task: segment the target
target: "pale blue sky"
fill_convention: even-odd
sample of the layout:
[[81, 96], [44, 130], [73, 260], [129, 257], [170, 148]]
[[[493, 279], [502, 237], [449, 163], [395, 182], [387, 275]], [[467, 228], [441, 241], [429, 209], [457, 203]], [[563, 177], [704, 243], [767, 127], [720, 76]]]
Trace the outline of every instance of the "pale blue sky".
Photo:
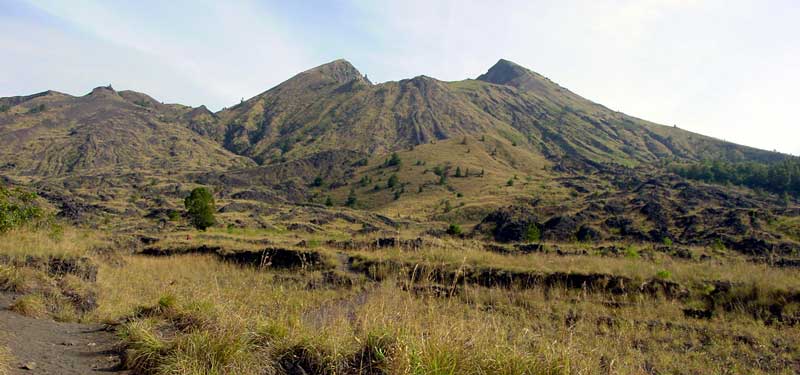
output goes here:
[[800, 155], [800, 115], [796, 109], [800, 96], [800, 3], [796, 0], [660, 0], [510, 1], [424, 0], [386, 1], [350, 0], [328, 1], [110, 1], [0, 0], [0, 96], [22, 95], [52, 89], [76, 95], [87, 94], [94, 86], [113, 84], [115, 88], [145, 92], [160, 100], [219, 109], [264, 91], [299, 72], [338, 58], [346, 58], [375, 83], [425, 74], [445, 81], [477, 77], [502, 57], [541, 73], [586, 98], [638, 117], [761, 148]]

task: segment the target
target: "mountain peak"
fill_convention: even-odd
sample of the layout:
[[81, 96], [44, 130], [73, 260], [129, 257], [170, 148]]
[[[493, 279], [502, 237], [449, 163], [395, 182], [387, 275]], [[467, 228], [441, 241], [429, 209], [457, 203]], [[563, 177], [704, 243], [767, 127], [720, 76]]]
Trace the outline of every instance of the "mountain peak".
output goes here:
[[92, 96], [115, 96], [118, 94], [117, 93], [110, 84], [107, 86], [100, 86], [95, 88], [91, 91], [89, 95]]
[[500, 84], [507, 84], [519, 78], [530, 74], [531, 72], [527, 69], [511, 61], [503, 59], [501, 59], [485, 73], [477, 78], [479, 80], [491, 83]]
[[351, 63], [343, 59], [338, 59], [333, 61], [308, 70], [304, 73], [319, 74], [332, 79], [342, 84], [355, 80], [362, 80], [369, 82]]

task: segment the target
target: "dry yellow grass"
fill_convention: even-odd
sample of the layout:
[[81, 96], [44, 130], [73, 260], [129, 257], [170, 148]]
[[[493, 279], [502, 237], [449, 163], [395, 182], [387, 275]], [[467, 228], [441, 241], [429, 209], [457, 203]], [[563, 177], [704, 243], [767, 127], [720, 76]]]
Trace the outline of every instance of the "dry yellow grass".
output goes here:
[[0, 253], [13, 258], [23, 258], [27, 256], [86, 256], [94, 247], [109, 246], [105, 237], [101, 232], [85, 229], [81, 229], [66, 225], [54, 225], [47, 229], [38, 229], [27, 227], [16, 228], [0, 235]]
[[[790, 367], [759, 369], [758, 358], [774, 337], [784, 337], [787, 347], [800, 342], [800, 334], [783, 332], [736, 316], [724, 316], [708, 322], [684, 319], [679, 302], [647, 298], [625, 301], [622, 307], [608, 307], [603, 304], [608, 297], [558, 289], [521, 291], [467, 287], [461, 294], [450, 298], [432, 298], [399, 291], [393, 279], [361, 289], [308, 289], [307, 282], [318, 275], [309, 273], [263, 271], [220, 263], [210, 256], [189, 255], [163, 258], [127, 257], [123, 268], [102, 268], [99, 283], [101, 294], [96, 319], [116, 320], [129, 314], [141, 305], [153, 305], [165, 296], [174, 301], [180, 316], [190, 315], [203, 323], [189, 335], [173, 339], [159, 336], [156, 322], [148, 330], [160, 346], [169, 347], [156, 372], [179, 369], [188, 373], [203, 367], [198, 353], [186, 349], [187, 341], [213, 348], [217, 345], [234, 345], [242, 352], [228, 357], [231, 362], [214, 362], [216, 370], [244, 373], [257, 363], [272, 368], [279, 366], [280, 356], [297, 349], [298, 344], [313, 354], [318, 362], [335, 369], [344, 364], [370, 340], [379, 337], [392, 337], [391, 357], [385, 365], [390, 373], [470, 374], [489, 373], [543, 373], [558, 374], [645, 373], [650, 367], [667, 372], [725, 373], [731, 369], [752, 373], [791, 373]], [[245, 342], [231, 341], [230, 337], [262, 337]], [[686, 344], [695, 348], [687, 353]], [[714, 345], [702, 344], [711, 339]], [[785, 356], [798, 354], [790, 350]]]
[[[121, 255], [111, 263], [89, 250], [106, 242], [102, 235], [67, 228], [60, 239], [44, 233], [23, 232], [6, 242], [25, 245], [14, 256], [64, 254], [93, 256], [100, 268], [96, 285], [98, 308], [79, 319], [89, 321], [125, 322], [120, 334], [129, 345], [128, 365], [146, 373], [222, 374], [281, 373], [292, 363], [301, 363], [312, 373], [463, 374], [747, 373], [758, 374], [791, 374], [800, 353], [800, 332], [766, 324], [738, 311], [721, 312], [708, 321], [684, 317], [682, 301], [638, 295], [621, 296], [560, 288], [518, 290], [446, 284], [442, 295], [423, 281], [414, 288], [405, 277], [391, 276], [381, 282], [360, 282], [349, 288], [325, 283], [320, 271], [258, 269], [221, 262], [215, 256], [193, 254], [165, 257]], [[599, 272], [645, 278], [653, 277], [659, 270], [670, 270], [672, 280], [685, 283], [706, 279], [720, 279], [785, 289], [798, 288], [798, 280], [791, 271], [768, 268], [730, 258], [718, 263], [681, 261], [667, 258], [646, 259], [536, 254], [513, 256], [487, 252], [474, 240], [428, 239], [426, 248], [413, 252], [390, 249], [351, 252], [362, 257], [457, 267], [481, 267], [548, 272]], [[251, 240], [289, 238], [283, 233], [214, 231], [185, 238], [183, 233], [171, 235], [164, 244], [190, 246], [209, 242], [240, 249]], [[22, 292], [52, 288], [52, 282], [39, 271], [6, 266], [0, 269], [5, 281]], [[315, 248], [332, 256], [335, 251], [321, 244]]]
[[718, 260], [708, 261], [691, 261], [662, 257], [651, 260], [621, 257], [579, 256], [561, 256], [556, 254], [534, 253], [523, 255], [507, 255], [485, 251], [479, 241], [446, 239], [433, 241], [436, 246], [424, 248], [418, 251], [410, 252], [399, 249], [385, 249], [374, 251], [353, 252], [365, 258], [402, 262], [437, 264], [452, 266], [486, 267], [522, 271], [594, 273], [602, 273], [632, 277], [644, 280], [655, 277], [660, 270], [669, 271], [672, 280], [683, 283], [723, 280], [753, 284], [774, 289], [800, 290], [800, 281], [795, 270], [769, 267], [763, 264], [758, 264], [734, 257], [726, 258], [723, 263]]
[[0, 375], [6, 375], [10, 374], [12, 357], [9, 349], [5, 345], [0, 345]]

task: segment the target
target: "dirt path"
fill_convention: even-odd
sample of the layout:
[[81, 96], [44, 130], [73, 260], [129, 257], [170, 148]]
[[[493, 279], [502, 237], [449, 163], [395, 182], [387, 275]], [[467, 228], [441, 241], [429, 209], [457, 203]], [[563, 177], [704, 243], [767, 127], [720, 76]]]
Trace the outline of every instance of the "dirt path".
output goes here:
[[12, 362], [12, 374], [72, 374], [113, 373], [127, 373], [119, 370], [120, 359], [115, 350], [116, 338], [114, 333], [106, 331], [104, 325], [90, 325], [67, 323], [60, 323], [49, 320], [35, 319], [22, 316], [8, 310], [13, 301], [13, 297], [7, 294], [0, 293], [0, 341], [8, 346], [14, 358]]

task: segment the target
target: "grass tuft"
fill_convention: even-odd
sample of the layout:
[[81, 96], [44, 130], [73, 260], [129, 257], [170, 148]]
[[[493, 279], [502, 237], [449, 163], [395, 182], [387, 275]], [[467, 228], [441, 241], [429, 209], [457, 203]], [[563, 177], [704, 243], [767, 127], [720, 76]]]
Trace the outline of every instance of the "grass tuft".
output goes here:
[[33, 295], [26, 295], [19, 298], [11, 305], [9, 309], [21, 315], [36, 318], [42, 318], [48, 315], [47, 305], [44, 298], [39, 295], [31, 294]]

